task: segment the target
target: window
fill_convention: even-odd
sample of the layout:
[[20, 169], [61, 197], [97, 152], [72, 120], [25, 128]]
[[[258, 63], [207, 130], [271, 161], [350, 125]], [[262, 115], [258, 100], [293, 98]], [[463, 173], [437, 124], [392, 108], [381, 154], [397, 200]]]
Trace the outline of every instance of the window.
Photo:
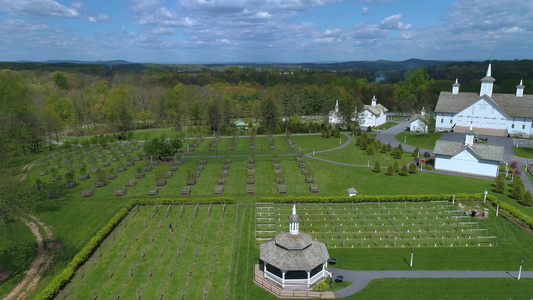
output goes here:
[[512, 124], [511, 128], [514, 128], [515, 126], [515, 124]]
[[522, 129], [525, 129], [525, 125], [522, 125]]
[[443, 119], [441, 119], [441, 123], [443, 123]]
[[452, 124], [452, 119], [450, 119], [450, 124]]

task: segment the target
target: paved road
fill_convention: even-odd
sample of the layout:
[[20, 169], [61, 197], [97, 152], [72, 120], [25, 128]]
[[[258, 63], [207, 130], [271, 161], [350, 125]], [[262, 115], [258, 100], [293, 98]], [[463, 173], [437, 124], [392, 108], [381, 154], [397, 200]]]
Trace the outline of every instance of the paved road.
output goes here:
[[[344, 280], [353, 282], [350, 286], [334, 292], [336, 298], [346, 297], [354, 294], [360, 291], [367, 286], [369, 282], [375, 279], [386, 278], [517, 278], [518, 274], [518, 270], [512, 271], [415, 271], [411, 270], [395, 271], [356, 271], [346, 270], [328, 267], [328, 270], [332, 272], [333, 276], [331, 277], [334, 279], [339, 275], [343, 276]], [[521, 278], [533, 278], [533, 271], [523, 271], [521, 274]]]

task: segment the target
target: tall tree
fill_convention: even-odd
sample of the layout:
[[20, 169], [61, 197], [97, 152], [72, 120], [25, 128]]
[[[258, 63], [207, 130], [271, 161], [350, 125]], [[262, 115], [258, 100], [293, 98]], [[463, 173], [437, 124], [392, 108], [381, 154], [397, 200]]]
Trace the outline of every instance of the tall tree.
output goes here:
[[264, 100], [261, 101], [259, 109], [261, 117], [261, 122], [263, 126], [267, 130], [274, 131], [277, 125], [280, 120], [280, 115], [279, 108], [277, 104], [271, 96], [267, 96]]

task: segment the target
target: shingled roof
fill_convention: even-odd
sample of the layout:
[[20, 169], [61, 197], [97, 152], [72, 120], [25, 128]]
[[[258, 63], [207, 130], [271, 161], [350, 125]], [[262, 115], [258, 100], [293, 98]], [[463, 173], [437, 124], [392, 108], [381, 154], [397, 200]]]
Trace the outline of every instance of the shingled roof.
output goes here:
[[480, 96], [476, 93], [466, 93], [462, 92], [457, 94], [453, 94], [450, 92], [442, 91], [439, 96], [435, 111], [437, 113], [449, 113], [456, 114], [482, 98], [493, 103], [511, 117], [529, 118], [533, 118], [533, 95], [524, 95], [521, 97], [517, 97], [513, 94], [492, 94], [492, 98], [486, 95]]
[[279, 234], [271, 240], [260, 245], [260, 259], [282, 270], [311, 270], [329, 259], [329, 254], [325, 245], [315, 240], [308, 234], [300, 232], [297, 234], [291, 234], [287, 231]]
[[480, 159], [496, 161], [503, 161], [503, 156], [504, 148], [501, 146], [481, 144], [475, 144], [472, 146], [466, 146], [461, 142], [455, 142], [449, 141], [437, 140], [435, 146], [433, 153], [436, 154], [454, 156], [467, 148], [471, 149]]
[[376, 106], [368, 105], [364, 105], [364, 110], [368, 110], [375, 115], [378, 115], [382, 113], [382, 111], [387, 113], [388, 109], [384, 107], [384, 106], [380, 104], [376, 104]]

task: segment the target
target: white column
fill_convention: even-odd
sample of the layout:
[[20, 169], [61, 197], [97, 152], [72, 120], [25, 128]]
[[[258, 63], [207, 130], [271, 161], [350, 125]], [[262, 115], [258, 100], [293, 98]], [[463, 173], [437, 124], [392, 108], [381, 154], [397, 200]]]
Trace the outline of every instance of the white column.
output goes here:
[[310, 275], [310, 271], [308, 270], [306, 270], [308, 278], [307, 279], [307, 286], [311, 285], [310, 284], [310, 277], [311, 279]]
[[267, 264], [268, 263], [264, 262], [264, 278], [268, 277], [266, 276], [267, 268], [267, 266], [266, 268]]
[[286, 271], [282, 270], [281, 269], [282, 273], [282, 286], [284, 289], [285, 285], [285, 275]]

